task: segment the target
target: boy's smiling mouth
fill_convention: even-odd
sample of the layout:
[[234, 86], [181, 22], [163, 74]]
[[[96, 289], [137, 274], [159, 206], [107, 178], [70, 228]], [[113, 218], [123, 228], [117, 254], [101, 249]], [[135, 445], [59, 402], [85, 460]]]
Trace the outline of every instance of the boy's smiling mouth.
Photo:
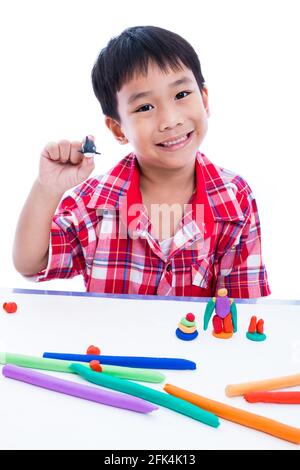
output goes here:
[[165, 149], [166, 150], [176, 150], [180, 148], [182, 148], [190, 142], [192, 135], [194, 131], [191, 131], [186, 134], [180, 135], [182, 136], [174, 137], [170, 138], [156, 145], [161, 147]]

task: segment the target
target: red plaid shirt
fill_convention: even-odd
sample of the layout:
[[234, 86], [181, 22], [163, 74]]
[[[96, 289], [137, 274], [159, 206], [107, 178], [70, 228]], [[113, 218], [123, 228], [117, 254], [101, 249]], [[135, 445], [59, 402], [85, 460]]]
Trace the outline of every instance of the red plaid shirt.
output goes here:
[[[198, 152], [195, 164], [196, 190], [189, 203], [176, 232], [167, 257], [161, 250], [158, 240], [154, 238], [150, 221], [139, 190], [139, 169], [135, 154], [129, 154], [104, 176], [91, 178], [73, 190], [60, 204], [53, 219], [51, 231], [48, 266], [33, 279], [43, 281], [58, 278], [70, 278], [79, 274], [83, 275], [86, 289], [91, 292], [110, 293], [212, 297], [218, 288], [227, 287], [229, 297], [244, 298], [265, 296], [270, 294], [266, 272], [262, 259], [260, 226], [256, 203], [249, 187], [242, 178], [212, 164], [202, 153]], [[140, 210], [131, 212], [132, 204], [139, 204]]]

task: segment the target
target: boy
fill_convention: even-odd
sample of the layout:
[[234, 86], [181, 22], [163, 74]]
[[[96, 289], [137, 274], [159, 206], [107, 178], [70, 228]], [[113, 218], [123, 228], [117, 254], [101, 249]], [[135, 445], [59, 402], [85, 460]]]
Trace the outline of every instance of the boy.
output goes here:
[[[213, 297], [218, 288], [226, 288], [230, 297], [261, 297], [270, 293], [265, 269], [261, 258], [260, 227], [256, 204], [249, 186], [242, 178], [212, 164], [198, 149], [206, 134], [209, 113], [208, 96], [198, 57], [189, 43], [175, 33], [157, 27], [148, 26], [129, 28], [111, 40], [100, 53], [91, 73], [94, 91], [101, 105], [106, 124], [120, 144], [131, 143], [135, 151], [121, 160], [109, 173], [101, 177], [87, 179], [94, 168], [93, 160], [80, 154], [81, 143], [64, 141], [48, 144], [41, 153], [39, 174], [21, 214], [16, 233], [14, 248], [14, 265], [19, 272], [38, 281], [83, 275], [87, 291], [111, 293]], [[74, 186], [78, 186], [60, 204], [55, 214], [56, 208], [64, 193]]]

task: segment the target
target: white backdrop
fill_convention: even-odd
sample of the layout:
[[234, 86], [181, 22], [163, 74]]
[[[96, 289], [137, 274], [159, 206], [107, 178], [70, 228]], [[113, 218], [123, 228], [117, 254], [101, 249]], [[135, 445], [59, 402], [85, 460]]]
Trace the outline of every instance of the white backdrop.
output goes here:
[[95, 134], [97, 147], [102, 154], [97, 160], [95, 174], [101, 174], [117, 163], [131, 148], [117, 145], [104, 125], [101, 110], [92, 90], [90, 72], [99, 51], [111, 37], [120, 33], [124, 28], [140, 24], [150, 24], [170, 29], [184, 36], [194, 47], [199, 55], [205, 80], [209, 90], [211, 114], [208, 133], [201, 149], [213, 162], [240, 174], [251, 186], [257, 199], [262, 227], [264, 257], [274, 298], [299, 298], [299, 216], [298, 176], [299, 166], [299, 143], [300, 75], [299, 54], [300, 32], [297, 0], [190, 0], [186, 2], [171, 0], [144, 2], [135, 0], [107, 2], [96, 0], [35, 0], [11, 0], [0, 5], [1, 83], [0, 91], [1, 145], [1, 176], [0, 193], [1, 215], [0, 246], [0, 286], [68, 290], [84, 290], [82, 279], [64, 280], [31, 285], [14, 270], [11, 257], [12, 245], [17, 218], [37, 173], [40, 152], [48, 141], [64, 139], [77, 140], [88, 134]]

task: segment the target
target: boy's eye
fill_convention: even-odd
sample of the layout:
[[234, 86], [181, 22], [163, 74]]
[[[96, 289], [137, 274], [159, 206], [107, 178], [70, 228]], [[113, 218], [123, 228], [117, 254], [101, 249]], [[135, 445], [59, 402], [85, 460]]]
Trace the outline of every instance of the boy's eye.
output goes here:
[[192, 92], [185, 91], [181, 91], [183, 92], [179, 92], [176, 96], [177, 99], [181, 99], [184, 98], [190, 94]]
[[[135, 112], [145, 112], [149, 111], [154, 108], [151, 104], [145, 104], [136, 110]], [[191, 94], [191, 92], [189, 91], [183, 91], [176, 94], [176, 100], [184, 98]]]
[[136, 112], [142, 112], [149, 111], [151, 106], [152, 109], [153, 107], [153, 106], [149, 104], [145, 104], [147, 105], [144, 105], [137, 109]]

